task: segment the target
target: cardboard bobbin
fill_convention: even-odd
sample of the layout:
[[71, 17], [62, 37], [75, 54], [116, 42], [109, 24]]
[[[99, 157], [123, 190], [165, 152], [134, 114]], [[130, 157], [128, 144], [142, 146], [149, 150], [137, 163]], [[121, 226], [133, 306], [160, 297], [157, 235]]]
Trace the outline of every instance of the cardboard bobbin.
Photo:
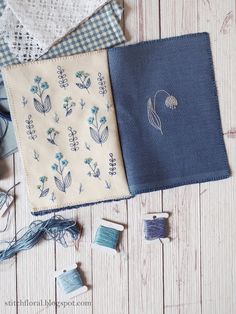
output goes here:
[[[144, 220], [153, 220], [161, 218], [165, 218], [168, 219], [169, 217], [169, 213], [163, 212], [161, 213], [153, 213], [147, 214], [144, 216]], [[146, 243], [150, 243], [149, 244], [154, 242], [159, 241], [164, 244], [170, 242], [170, 238], [168, 237], [164, 237], [166, 238], [159, 238], [151, 240], [149, 240], [145, 239]]]

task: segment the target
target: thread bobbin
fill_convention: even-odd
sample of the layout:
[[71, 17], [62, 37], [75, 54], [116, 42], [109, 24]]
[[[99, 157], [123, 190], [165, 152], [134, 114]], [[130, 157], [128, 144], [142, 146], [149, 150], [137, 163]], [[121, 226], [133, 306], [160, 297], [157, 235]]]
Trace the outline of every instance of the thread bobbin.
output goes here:
[[[169, 217], [169, 213], [165, 212], [161, 212], [163, 213], [152, 213], [144, 215], [144, 220], [149, 221], [163, 218], [168, 219]], [[164, 245], [164, 243], [168, 243], [170, 242], [170, 238], [167, 236], [165, 237], [163, 237], [149, 240], [145, 238], [146, 243], [150, 244], [151, 243], [158, 241], [162, 242]]]
[[[124, 226], [120, 224], [115, 223], [104, 219], [101, 219], [100, 222], [100, 226], [101, 226], [117, 230], [119, 232], [125, 231], [124, 230]], [[96, 237], [95, 235], [95, 239], [91, 246], [94, 248], [109, 252], [109, 253], [116, 254], [119, 252], [117, 248], [112, 248], [105, 246], [100, 245], [96, 243], [95, 244]], [[96, 234], [97, 236], [97, 233]]]
[[[86, 285], [82, 285], [84, 286], [78, 288], [78, 289], [72, 291], [72, 292], [64, 294], [66, 298], [72, 298], [84, 293], [88, 291], [88, 287]], [[73, 265], [69, 266], [63, 269], [64, 270], [57, 271], [54, 273], [54, 277], [57, 278], [61, 275], [62, 275], [71, 270], [77, 270], [79, 274], [77, 263]]]

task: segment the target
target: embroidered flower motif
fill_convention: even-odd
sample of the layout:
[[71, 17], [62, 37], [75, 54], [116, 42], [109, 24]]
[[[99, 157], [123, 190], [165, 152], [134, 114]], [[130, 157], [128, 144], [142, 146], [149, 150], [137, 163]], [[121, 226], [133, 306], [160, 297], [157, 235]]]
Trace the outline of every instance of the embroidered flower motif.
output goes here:
[[109, 130], [107, 125], [102, 131], [102, 125], [103, 127], [105, 123], [106, 125], [107, 120], [105, 116], [101, 117], [98, 123], [98, 115], [99, 109], [96, 105], [91, 108], [91, 112], [94, 116], [93, 117], [89, 117], [88, 122], [90, 126], [90, 134], [92, 138], [97, 144], [101, 144], [101, 145], [107, 141], [109, 134]]
[[89, 173], [88, 171], [88, 176], [92, 177], [97, 178], [100, 180], [101, 180], [100, 175], [100, 168], [99, 170], [97, 162], [93, 162], [93, 159], [91, 158], [86, 158], [84, 161], [84, 163], [88, 165], [90, 169]]
[[64, 103], [63, 107], [65, 110], [65, 115], [67, 116], [71, 114], [72, 113], [72, 109], [75, 105], [76, 107], [76, 103], [72, 101], [72, 98], [71, 97], [68, 97], [64, 98]]
[[100, 109], [96, 106], [93, 106], [91, 110], [91, 111], [93, 114], [97, 114], [99, 110]]
[[94, 120], [93, 116], [92, 118], [91, 116], [88, 120], [89, 125], [90, 124], [93, 124]]
[[44, 97], [44, 93], [49, 87], [48, 83], [46, 82], [42, 82], [42, 78], [38, 76], [37, 75], [34, 79], [34, 83], [38, 84], [37, 85], [33, 85], [30, 90], [33, 94], [38, 96], [39, 99], [34, 98], [33, 100], [35, 109], [39, 112], [44, 114], [44, 115], [50, 111], [51, 109], [51, 101], [49, 95], [46, 95], [46, 97]]
[[58, 169], [58, 165], [57, 164], [53, 164], [51, 168], [53, 169], [51, 170], [57, 170]]
[[33, 140], [35, 140], [37, 137], [36, 131], [34, 125], [32, 117], [32, 115], [28, 115], [28, 119], [26, 121], [25, 119], [26, 127], [26, 134], [28, 135], [28, 139]]
[[42, 79], [41, 77], [37, 76], [34, 78], [34, 82], [36, 83], [40, 83]]
[[63, 154], [61, 153], [57, 153], [55, 156], [55, 157], [58, 162], [58, 164], [54, 163], [52, 166], [52, 170], [56, 171], [59, 175], [60, 176], [59, 178], [55, 176], [54, 177], [54, 181], [57, 188], [61, 191], [65, 193], [66, 193], [66, 191], [70, 186], [72, 182], [71, 172], [69, 171], [65, 176], [64, 173], [65, 169], [68, 165], [69, 163], [66, 159], [62, 160], [63, 158]]
[[79, 79], [79, 83], [76, 83], [77, 86], [81, 89], [86, 89], [86, 90], [89, 94], [89, 88], [91, 85], [91, 83], [90, 74], [87, 73], [83, 71], [79, 71], [77, 72], [76, 72], [75, 76]]
[[102, 117], [100, 120], [101, 125], [102, 124], [105, 124], [107, 121], [106, 117]]
[[40, 196], [39, 194], [40, 199], [42, 197], [46, 197], [49, 191], [49, 188], [46, 188], [45, 190], [45, 183], [47, 182], [48, 178], [45, 176], [41, 176], [39, 179], [39, 181], [43, 184], [37, 185], [37, 189], [40, 190]]
[[167, 107], [171, 109], [176, 109], [176, 108], [178, 105], [177, 99], [173, 96], [169, 95], [171, 96], [169, 96], [166, 98], [165, 103], [166, 107]]
[[38, 90], [37, 86], [32, 86], [30, 91], [34, 94], [35, 94], [39, 91]]
[[92, 158], [86, 158], [84, 162], [86, 163], [84, 164], [91, 164], [92, 160]]
[[67, 76], [64, 69], [60, 66], [57, 66], [58, 82], [60, 87], [65, 89], [69, 86]]
[[147, 112], [149, 123], [155, 128], [160, 131], [163, 136], [162, 125], [162, 123], [160, 118], [156, 111], [156, 99], [158, 94], [163, 93], [167, 95], [166, 99], [165, 100], [165, 106], [170, 109], [176, 109], [178, 105], [178, 102], [176, 98], [164, 90], [159, 90], [155, 93], [153, 102], [151, 98], [148, 99], [147, 108]]
[[44, 91], [45, 90], [49, 88], [49, 86], [47, 82], [43, 82], [41, 85], [41, 87]]
[[57, 153], [55, 156], [55, 157], [57, 160], [61, 160], [63, 157], [62, 153]]
[[71, 151], [75, 152], [79, 150], [79, 142], [77, 134], [77, 131], [72, 128], [73, 127], [68, 127], [69, 135], [68, 133], [69, 140], [69, 144]]
[[53, 128], [49, 128], [47, 131], [47, 133], [49, 136], [47, 139], [49, 143], [54, 144], [52, 145], [57, 145], [55, 141], [56, 136], [60, 133]]

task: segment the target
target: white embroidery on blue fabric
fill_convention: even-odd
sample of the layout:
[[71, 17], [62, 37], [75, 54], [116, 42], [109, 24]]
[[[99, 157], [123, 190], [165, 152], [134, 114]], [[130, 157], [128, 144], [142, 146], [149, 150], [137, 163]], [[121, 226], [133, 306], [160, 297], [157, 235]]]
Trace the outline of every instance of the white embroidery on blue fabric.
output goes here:
[[149, 98], [147, 104], [147, 114], [149, 122], [153, 127], [160, 131], [163, 136], [162, 124], [161, 120], [159, 116], [156, 111], [156, 103], [157, 95], [161, 93], [165, 93], [167, 96], [165, 100], [165, 106], [170, 109], [176, 109], [178, 105], [178, 101], [177, 100], [174, 96], [169, 94], [167, 91], [163, 90], [158, 90], [155, 94], [152, 102], [152, 98]]

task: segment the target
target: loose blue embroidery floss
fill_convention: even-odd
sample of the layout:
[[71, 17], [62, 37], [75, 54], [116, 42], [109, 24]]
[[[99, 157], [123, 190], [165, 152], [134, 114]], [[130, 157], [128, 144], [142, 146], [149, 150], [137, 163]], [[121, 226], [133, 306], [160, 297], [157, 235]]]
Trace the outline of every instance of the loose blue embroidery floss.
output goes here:
[[62, 291], [64, 295], [71, 298], [76, 296], [87, 291], [88, 290], [87, 286], [84, 285], [80, 274], [78, 270], [77, 265], [75, 265], [63, 270], [64, 271], [58, 272], [56, 274], [57, 282]]
[[159, 213], [157, 214], [149, 214], [145, 216], [144, 221], [144, 229], [145, 239], [149, 241], [155, 240], [159, 240], [162, 242], [169, 241], [168, 235], [169, 231], [168, 224], [168, 220], [169, 214], [167, 213]]
[[115, 253], [117, 252], [117, 248], [120, 235], [120, 233], [124, 230], [124, 226], [105, 220], [101, 220], [101, 224], [97, 230], [96, 232], [95, 239], [93, 245], [93, 247], [99, 247], [110, 251]]
[[0, 241], [0, 243], [4, 243], [8, 245], [5, 250], [0, 251], [0, 262], [1, 262], [12, 257], [16, 254], [21, 251], [30, 249], [38, 243], [42, 239], [50, 240], [53, 239], [57, 242], [59, 242], [62, 246], [67, 247], [68, 245], [65, 238], [66, 233], [68, 232], [73, 240], [79, 239], [80, 231], [76, 222], [76, 221], [63, 218], [64, 217], [57, 215], [59, 216], [54, 216], [48, 220], [44, 221], [34, 221], [27, 227], [27, 231], [19, 238], [19, 234], [26, 228], [21, 229], [11, 241]]

